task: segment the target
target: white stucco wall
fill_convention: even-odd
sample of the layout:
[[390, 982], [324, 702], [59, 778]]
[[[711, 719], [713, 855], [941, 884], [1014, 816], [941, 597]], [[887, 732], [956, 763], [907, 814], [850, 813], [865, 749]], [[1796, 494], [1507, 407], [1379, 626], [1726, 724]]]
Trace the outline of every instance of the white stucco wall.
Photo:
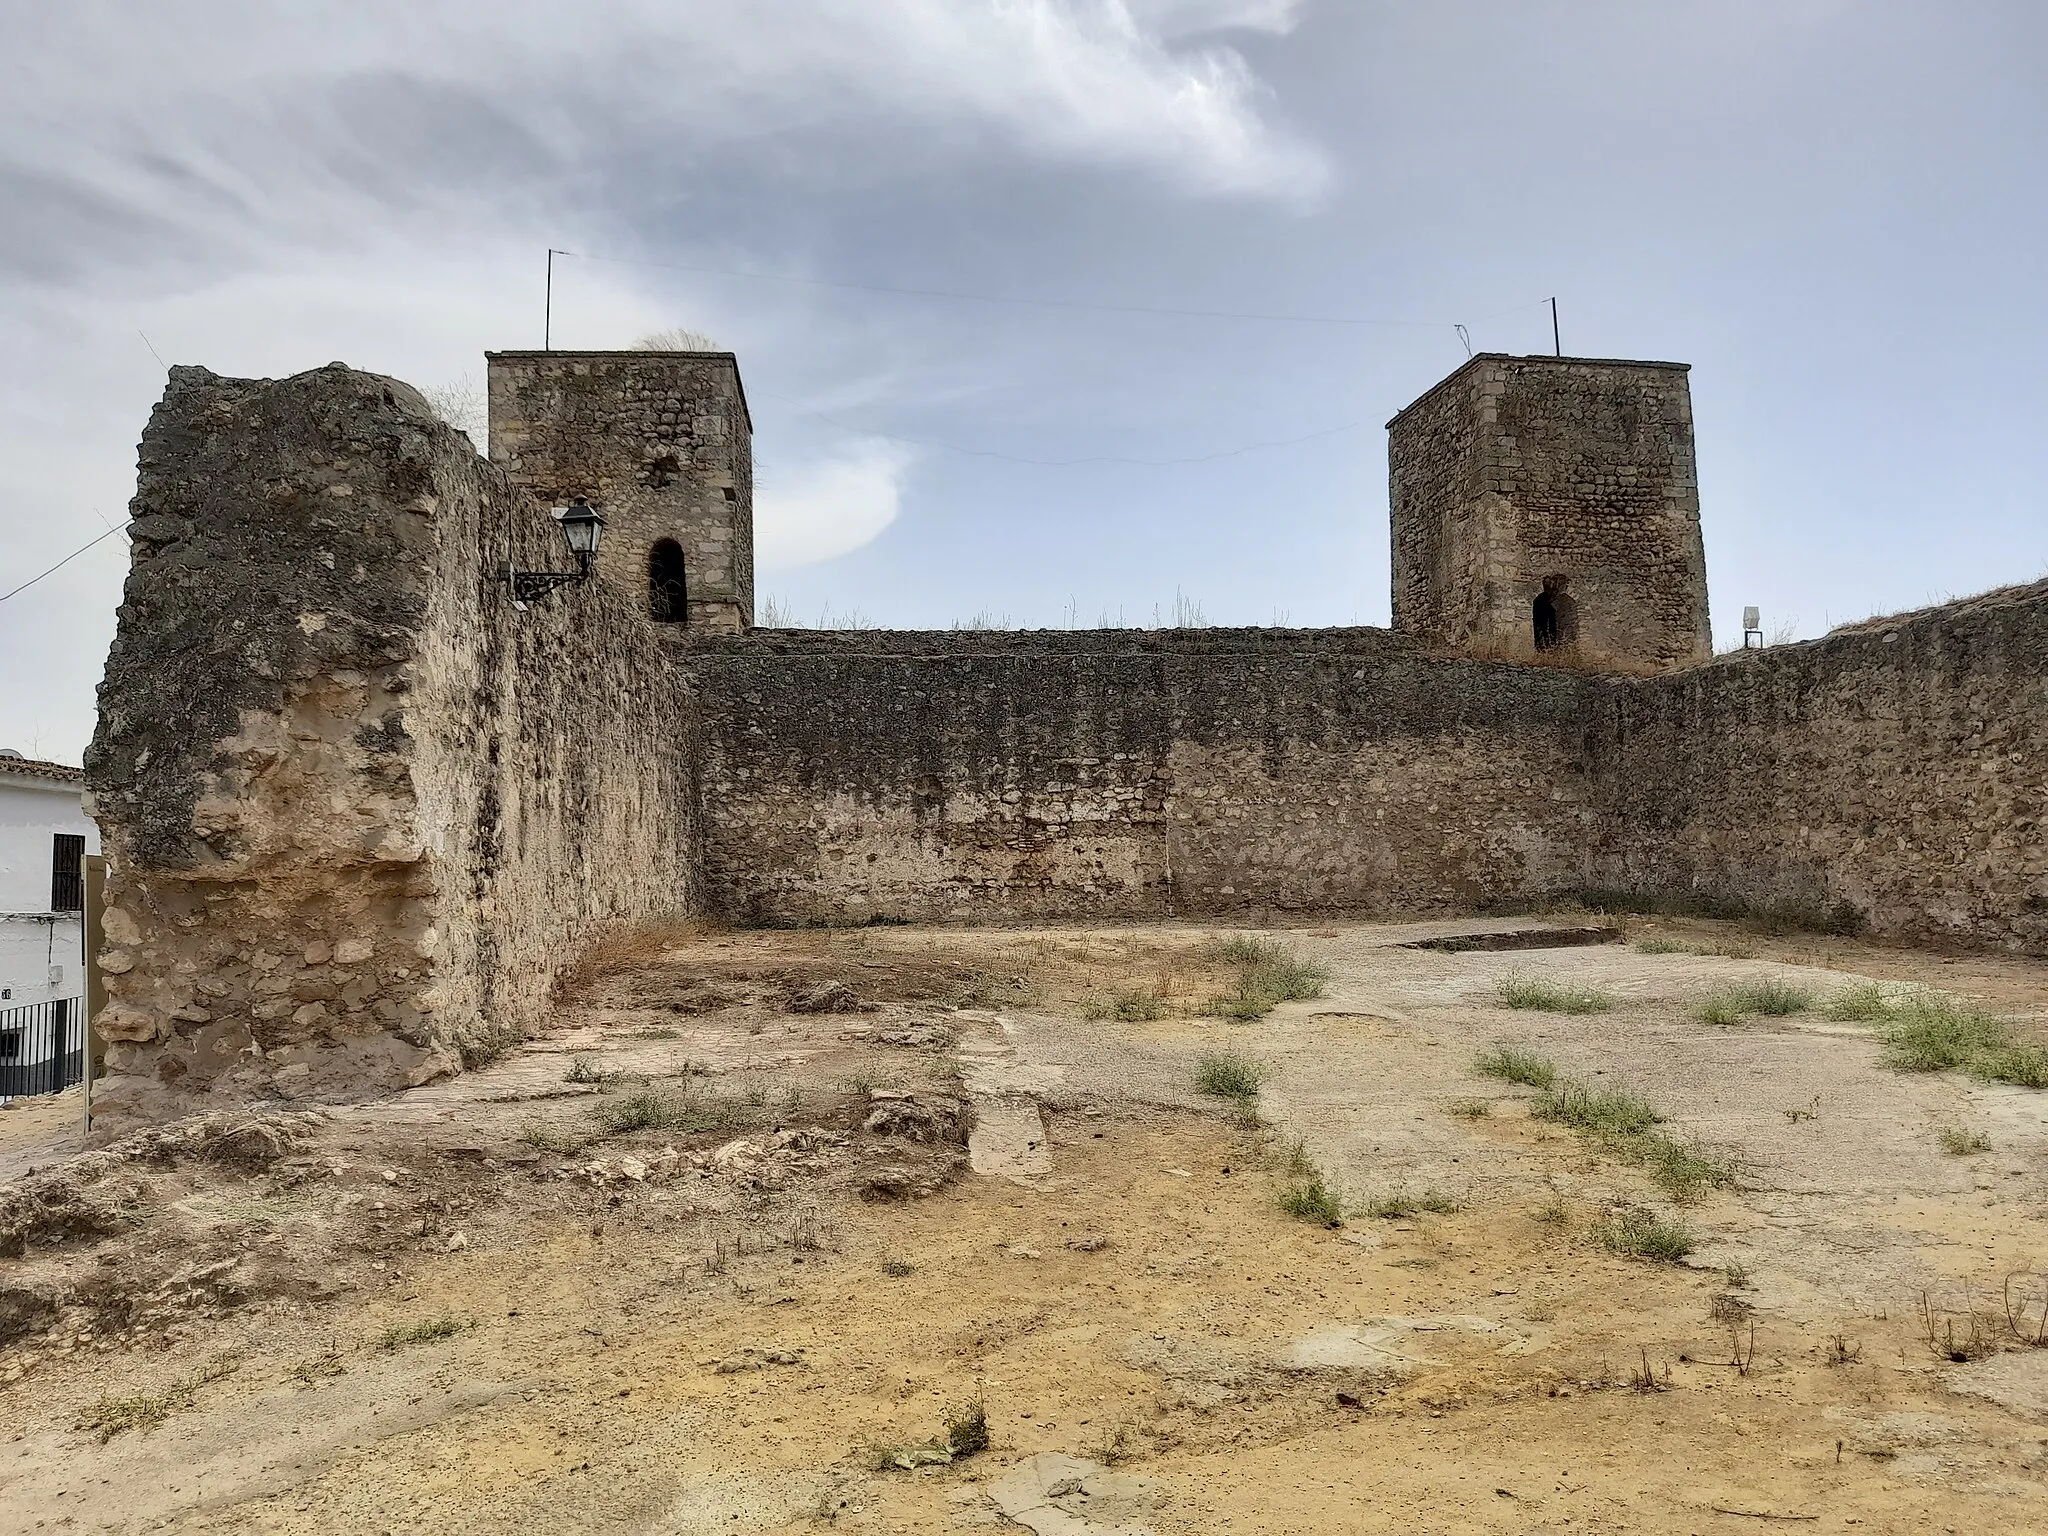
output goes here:
[[99, 852], [98, 830], [81, 810], [82, 784], [49, 779], [8, 767], [8, 759], [0, 759], [0, 995], [0, 1009], [61, 998], [83, 996], [82, 931], [79, 913], [54, 914], [50, 909], [54, 834], [84, 835], [86, 854]]

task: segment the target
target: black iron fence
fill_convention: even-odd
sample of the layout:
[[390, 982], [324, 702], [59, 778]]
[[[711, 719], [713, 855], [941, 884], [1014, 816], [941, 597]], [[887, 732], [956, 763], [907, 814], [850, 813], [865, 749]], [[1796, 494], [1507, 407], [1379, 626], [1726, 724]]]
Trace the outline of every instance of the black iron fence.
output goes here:
[[50, 1002], [0, 1009], [0, 1096], [23, 1096], [53, 1093], [82, 1080], [85, 1036], [83, 1010], [80, 999], [60, 999]]

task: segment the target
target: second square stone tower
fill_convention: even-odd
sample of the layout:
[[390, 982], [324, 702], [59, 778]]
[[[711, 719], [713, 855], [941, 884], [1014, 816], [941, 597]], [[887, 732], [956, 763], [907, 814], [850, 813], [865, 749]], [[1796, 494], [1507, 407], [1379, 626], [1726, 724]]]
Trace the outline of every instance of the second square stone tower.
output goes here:
[[1686, 364], [1479, 354], [1389, 422], [1394, 626], [1444, 651], [1509, 660], [1551, 660], [1618, 672], [1647, 673], [1688, 665], [1711, 656], [1711, 636]]
[[751, 422], [733, 353], [637, 350], [613, 352], [518, 351], [487, 354], [490, 459], [549, 507], [586, 495], [607, 519], [597, 574], [635, 597], [657, 623], [727, 632], [750, 628], [754, 619]]

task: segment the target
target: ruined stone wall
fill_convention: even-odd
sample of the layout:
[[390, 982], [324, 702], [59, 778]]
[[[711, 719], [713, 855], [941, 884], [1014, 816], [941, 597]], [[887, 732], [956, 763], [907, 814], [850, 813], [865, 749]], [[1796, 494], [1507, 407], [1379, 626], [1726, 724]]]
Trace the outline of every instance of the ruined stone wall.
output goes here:
[[1426, 909], [1517, 901], [1583, 886], [1592, 867], [1581, 728], [1589, 681], [1572, 673], [1432, 659], [1385, 631], [1246, 631], [983, 634], [765, 632], [701, 644], [685, 653], [703, 709], [702, 822], [708, 907], [740, 921], [799, 922], [1216, 913], [1262, 909]]
[[689, 907], [694, 833], [688, 699], [638, 611], [596, 582], [516, 614], [489, 570], [507, 557], [538, 569], [562, 562], [559, 532], [402, 384], [334, 366], [285, 380], [235, 380], [178, 368], [142, 442], [130, 569], [86, 772], [108, 859], [105, 925], [109, 1004], [95, 1021], [110, 1047], [95, 1123], [110, 1130], [188, 1108], [200, 1097], [349, 1097], [429, 1079], [540, 1013], [556, 971], [604, 925]]
[[491, 459], [520, 487], [552, 506], [583, 494], [599, 506], [608, 524], [597, 562], [600, 574], [645, 613], [649, 600], [649, 551], [658, 539], [677, 541], [686, 567], [687, 626], [730, 631], [751, 625], [753, 612], [752, 428], [734, 356], [728, 353], [625, 351], [487, 353]]
[[1711, 643], [1687, 370], [1675, 364], [1481, 354], [1388, 424], [1396, 629], [1437, 647], [1474, 655], [1529, 660], [1537, 656], [1531, 606], [1552, 582], [1564, 611], [1566, 644], [1558, 659], [1608, 670], [1650, 673], [1707, 659]]
[[1838, 908], [1880, 935], [2048, 952], [2048, 583], [2038, 583], [1835, 632], [1822, 640], [1736, 654], [1666, 677], [1606, 687], [1590, 722], [1602, 817], [1610, 842], [1603, 854], [1603, 883], [1650, 895], [1823, 916]]

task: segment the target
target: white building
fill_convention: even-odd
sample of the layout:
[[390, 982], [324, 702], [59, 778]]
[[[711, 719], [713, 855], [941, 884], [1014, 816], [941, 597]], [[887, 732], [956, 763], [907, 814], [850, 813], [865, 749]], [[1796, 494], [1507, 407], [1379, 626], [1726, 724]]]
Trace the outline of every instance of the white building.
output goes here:
[[80, 769], [30, 759], [0, 748], [0, 1095], [53, 1090], [76, 1076], [57, 1064], [80, 1048], [84, 1016], [83, 858], [100, 850], [97, 829], [81, 810], [85, 779]]

